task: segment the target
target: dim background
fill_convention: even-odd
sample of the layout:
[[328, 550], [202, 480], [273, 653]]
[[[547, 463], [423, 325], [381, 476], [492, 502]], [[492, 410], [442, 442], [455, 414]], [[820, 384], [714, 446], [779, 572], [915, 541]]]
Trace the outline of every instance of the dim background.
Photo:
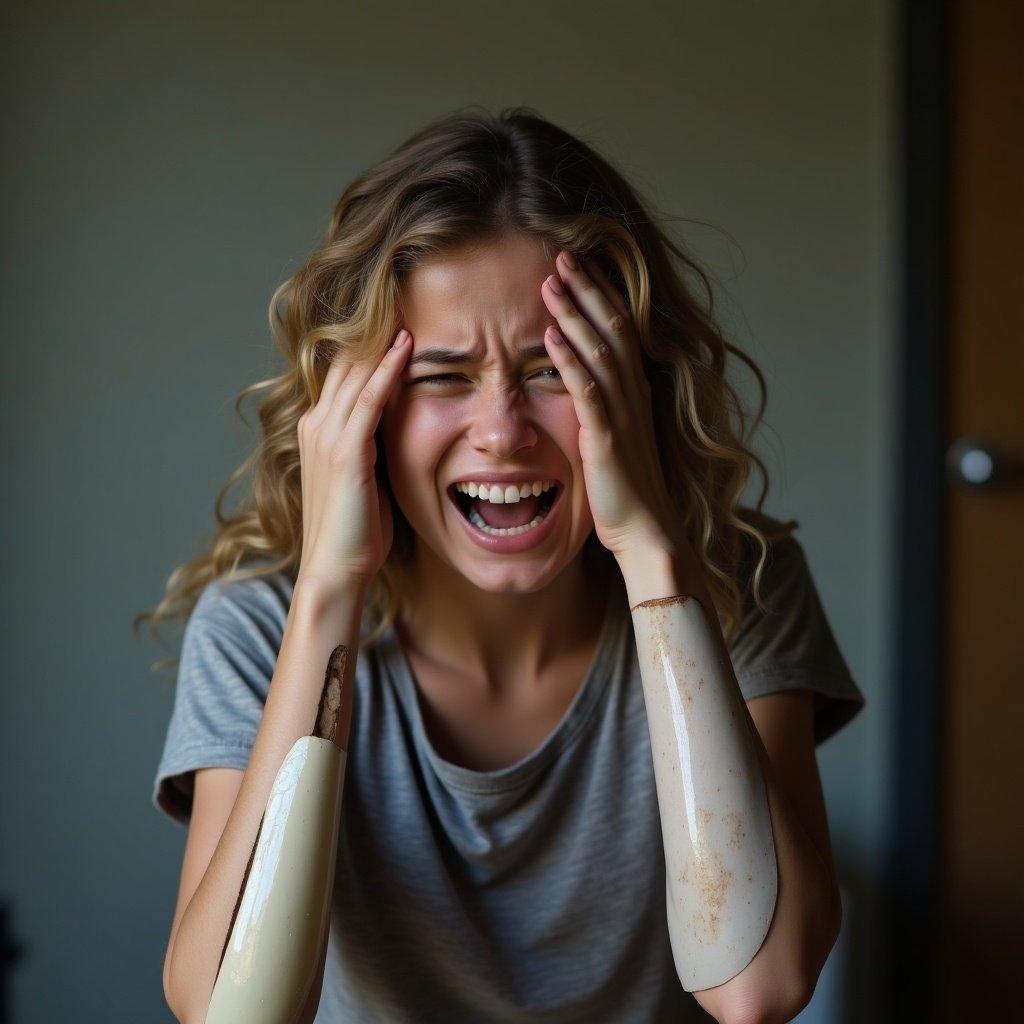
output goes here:
[[[597, 147], [672, 221], [669, 230], [708, 267], [731, 338], [753, 356], [767, 376], [769, 404], [757, 448], [770, 469], [769, 514], [794, 519], [837, 641], [869, 705], [818, 753], [845, 905], [844, 930], [801, 1022], [875, 1020], [883, 946], [883, 863], [892, 787], [895, 397], [897, 369], [896, 10], [884, 0], [742, 2], [334, 4], [124, 3], [66, 4], [17, 0], [2, 15], [5, 108], [2, 423], [3, 648], [0, 883], [6, 946], [19, 950], [4, 974], [4, 1018], [15, 1022], [171, 1021], [161, 990], [161, 966], [172, 916], [185, 833], [151, 808], [151, 787], [173, 699], [171, 682], [148, 666], [175, 649], [181, 633], [165, 629], [170, 649], [131, 629], [132, 616], [156, 603], [168, 573], [212, 537], [214, 496], [255, 440], [231, 410], [235, 394], [276, 365], [266, 312], [272, 289], [304, 261], [346, 183], [427, 120], [471, 103], [493, 110], [524, 103]], [[753, 379], [740, 368], [734, 381], [753, 402]]]

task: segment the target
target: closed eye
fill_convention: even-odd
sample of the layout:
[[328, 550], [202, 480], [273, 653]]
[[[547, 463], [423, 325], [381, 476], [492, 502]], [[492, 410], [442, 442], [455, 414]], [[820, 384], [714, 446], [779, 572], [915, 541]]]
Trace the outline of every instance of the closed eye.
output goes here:
[[[423, 382], [432, 383], [442, 383], [454, 380], [463, 375], [449, 373], [445, 374], [426, 376], [414, 379], [411, 383], [419, 383]], [[539, 373], [551, 372], [556, 376], [545, 379], [555, 381], [561, 381], [560, 372], [554, 367], [547, 367], [542, 369]]]

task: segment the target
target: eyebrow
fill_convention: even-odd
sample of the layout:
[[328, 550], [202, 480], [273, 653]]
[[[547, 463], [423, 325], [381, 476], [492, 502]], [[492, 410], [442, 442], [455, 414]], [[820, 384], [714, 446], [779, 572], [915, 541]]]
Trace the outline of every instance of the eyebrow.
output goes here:
[[[427, 363], [441, 365], [464, 365], [472, 360], [467, 353], [443, 348], [432, 348], [423, 350], [410, 358], [405, 366], [409, 367], [415, 365]], [[517, 352], [520, 357], [528, 360], [538, 358], [547, 357], [549, 353], [545, 345], [541, 343], [534, 345], [527, 346]]]

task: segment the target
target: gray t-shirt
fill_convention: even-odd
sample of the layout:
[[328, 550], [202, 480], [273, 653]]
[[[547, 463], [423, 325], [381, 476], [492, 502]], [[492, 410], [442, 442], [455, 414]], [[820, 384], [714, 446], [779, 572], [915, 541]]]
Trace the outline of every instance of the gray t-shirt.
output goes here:
[[[644, 699], [625, 588], [611, 592], [596, 653], [579, 691], [560, 722], [539, 747], [516, 764], [494, 771], [472, 771], [438, 757], [425, 732], [412, 671], [392, 629], [357, 655], [355, 700], [343, 794], [332, 921], [317, 1024], [398, 1022], [646, 1024], [710, 1019], [677, 980], [667, 932], [664, 854]], [[189, 821], [195, 769], [212, 765], [245, 769], [276, 662], [291, 594], [289, 579], [275, 575], [206, 588], [187, 623], [171, 720], [153, 788], [153, 804], [177, 822]], [[775, 544], [763, 577], [765, 599], [775, 609], [765, 616], [748, 600], [741, 633], [730, 647], [733, 664], [744, 698], [790, 689], [813, 690], [815, 737], [819, 744], [850, 720], [865, 703], [834, 640], [799, 543], [792, 536]]]

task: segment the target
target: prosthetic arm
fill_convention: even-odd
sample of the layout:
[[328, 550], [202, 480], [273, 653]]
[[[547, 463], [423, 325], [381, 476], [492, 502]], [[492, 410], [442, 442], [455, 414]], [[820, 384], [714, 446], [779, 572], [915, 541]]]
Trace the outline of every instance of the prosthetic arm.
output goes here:
[[228, 933], [205, 1024], [296, 1024], [307, 1005], [329, 926], [341, 800], [347, 755], [338, 732], [347, 647], [339, 646], [331, 653], [313, 734], [297, 739], [276, 774]]
[[778, 887], [776, 855], [765, 783], [752, 730], [727, 650], [696, 597], [677, 596], [642, 601], [631, 608], [654, 762], [656, 788], [665, 849], [667, 914], [673, 958], [684, 990], [697, 991], [722, 984], [746, 967], [763, 943], [773, 917]]

